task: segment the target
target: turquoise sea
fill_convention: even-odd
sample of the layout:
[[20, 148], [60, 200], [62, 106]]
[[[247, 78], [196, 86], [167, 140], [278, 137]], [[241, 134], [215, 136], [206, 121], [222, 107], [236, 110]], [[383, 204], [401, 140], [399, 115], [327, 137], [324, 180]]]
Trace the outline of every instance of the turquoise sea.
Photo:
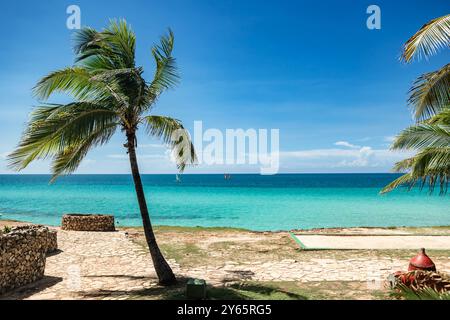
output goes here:
[[[287, 230], [301, 228], [370, 226], [427, 226], [450, 225], [450, 196], [429, 195], [426, 191], [415, 190], [408, 192], [401, 190], [382, 196], [378, 194], [382, 187], [398, 176], [394, 174], [285, 174], [273, 176], [243, 174], [232, 176], [230, 180], [225, 180], [223, 175], [181, 175], [181, 182], [177, 182], [175, 175], [142, 175], [152, 220], [157, 225], [238, 227], [256, 230]], [[119, 225], [138, 226], [141, 222], [131, 177], [127, 175], [74, 175], [61, 178], [54, 184], [49, 185], [49, 175], [0, 175], [0, 219], [12, 219], [54, 225], [59, 225], [63, 213], [103, 213], [114, 214]]]

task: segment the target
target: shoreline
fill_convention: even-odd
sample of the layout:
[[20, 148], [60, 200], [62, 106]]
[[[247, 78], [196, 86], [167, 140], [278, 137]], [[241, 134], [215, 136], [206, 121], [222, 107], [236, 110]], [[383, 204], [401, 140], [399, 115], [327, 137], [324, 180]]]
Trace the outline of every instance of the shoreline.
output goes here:
[[[327, 234], [339, 234], [344, 235], [346, 231], [351, 232], [347, 235], [354, 235], [356, 230], [361, 232], [368, 231], [372, 235], [376, 235], [378, 230], [395, 231], [419, 231], [424, 229], [448, 231], [450, 235], [450, 225], [420, 226], [390, 226], [386, 227], [374, 226], [339, 227], [308, 228], [304, 229], [276, 230], [253, 230], [244, 228], [232, 227], [221, 227], [187, 226], [165, 225], [154, 225], [155, 228], [161, 230], [178, 230], [182, 232], [189, 231], [225, 231], [246, 232], [260, 234], [298, 233]], [[3, 219], [2, 220], [0, 215], [0, 228], [9, 223], [20, 225], [27, 224], [42, 225], [54, 228], [60, 228], [60, 225], [52, 225], [42, 224], [26, 221]], [[115, 225], [118, 230], [125, 229], [135, 229], [137, 230], [142, 229], [142, 226]]]

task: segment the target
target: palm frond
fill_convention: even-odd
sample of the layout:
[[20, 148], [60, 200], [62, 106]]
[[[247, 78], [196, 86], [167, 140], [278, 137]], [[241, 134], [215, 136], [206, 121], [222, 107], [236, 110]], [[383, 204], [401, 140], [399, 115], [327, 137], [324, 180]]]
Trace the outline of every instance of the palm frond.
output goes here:
[[382, 189], [380, 193], [383, 194], [388, 193], [401, 186], [408, 185], [411, 189], [417, 181], [412, 175], [411, 173], [406, 173], [392, 182]]
[[35, 95], [42, 100], [47, 100], [52, 94], [57, 92], [71, 95], [80, 102], [86, 102], [99, 103], [103, 101], [111, 107], [115, 105], [128, 105], [128, 99], [127, 95], [123, 93], [123, 89], [118, 81], [107, 74], [114, 71], [97, 72], [94, 76], [85, 69], [78, 67], [73, 68], [68, 68], [53, 72], [40, 80], [33, 90]]
[[[142, 76], [143, 70], [140, 66], [139, 68], [131, 68], [119, 69], [103, 71], [92, 77], [92, 80], [107, 84], [111, 94], [115, 95], [120, 104], [127, 108], [130, 106], [140, 106], [146, 103], [142, 101], [143, 96], [145, 93], [146, 83]], [[129, 101], [130, 97], [132, 97], [133, 101]]]
[[448, 106], [450, 101], [450, 63], [440, 69], [434, 72], [427, 73], [421, 76], [414, 82], [413, 86], [410, 90], [409, 104], [414, 108], [414, 115], [417, 120], [422, 120], [434, 115], [441, 111], [443, 107]]
[[115, 56], [119, 57], [122, 64], [122, 68], [135, 68], [135, 53], [136, 37], [130, 26], [129, 26], [125, 20], [121, 19], [122, 20], [111, 20], [108, 28], [103, 32], [105, 35], [105, 41], [113, 52]]
[[161, 37], [159, 45], [155, 45], [152, 49], [152, 54], [155, 60], [156, 64], [156, 68], [153, 80], [152, 81], [149, 86], [149, 94], [156, 98], [160, 94], [165, 90], [170, 88], [176, 85], [179, 80], [179, 76], [176, 64], [176, 60], [172, 56], [172, 52], [174, 44], [174, 37], [173, 33], [169, 28], [169, 34]]
[[131, 68], [135, 68], [135, 50], [136, 36], [125, 20], [111, 20], [109, 26], [105, 30], [98, 32], [89, 28], [85, 28], [78, 31], [75, 37], [75, 43], [74, 48], [77, 55], [76, 62], [90, 70], [99, 70], [97, 69], [109, 70]]
[[83, 27], [82, 29], [78, 30], [74, 33], [73, 49], [76, 55], [91, 49], [95, 49], [100, 47], [100, 43], [102, 40], [102, 36], [99, 32], [92, 28], [88, 27]]
[[420, 149], [433, 147], [435, 148], [446, 147], [450, 146], [450, 126], [437, 124], [419, 124], [410, 127], [402, 131], [395, 139], [392, 145], [391, 150], [403, 150]]
[[399, 285], [397, 289], [400, 291], [400, 296], [407, 300], [450, 300], [450, 292], [440, 292], [434, 289], [429, 287], [419, 290], [415, 290], [404, 285]]
[[407, 171], [407, 173], [395, 180], [383, 189], [382, 189], [381, 193], [387, 193], [398, 187], [403, 185], [408, 187], [408, 189], [412, 189], [418, 182], [421, 189], [428, 187], [430, 193], [433, 193], [436, 185], [439, 185], [440, 189], [440, 194], [447, 194], [448, 184], [450, 177], [450, 147], [442, 147], [440, 148], [425, 148], [413, 157], [402, 161], [398, 162], [394, 168], [396, 172]]
[[119, 125], [119, 118], [116, 112], [90, 103], [82, 102], [63, 105], [42, 106], [38, 108], [32, 113], [31, 118], [18, 146], [8, 157], [10, 168], [20, 171], [28, 166], [30, 162], [36, 159], [44, 159], [55, 156], [55, 155], [87, 138], [95, 132], [114, 124]]
[[168, 145], [172, 148], [174, 159], [178, 167], [182, 172], [184, 170], [186, 165], [194, 165], [197, 161], [195, 150], [188, 131], [183, 126], [180, 121], [169, 117], [152, 115], [143, 118], [142, 121], [145, 123], [148, 133], [153, 136], [160, 138]]
[[89, 151], [94, 147], [106, 144], [114, 134], [117, 126], [114, 122], [98, 129], [85, 138], [75, 143], [70, 144], [57, 154], [56, 155], [52, 164], [52, 177], [51, 182], [55, 181], [57, 177], [63, 174], [69, 174], [75, 171]]
[[426, 123], [433, 124], [450, 125], [450, 105], [445, 106], [440, 112], [431, 118], [426, 121]]
[[91, 75], [84, 69], [76, 67], [74, 68], [67, 68], [53, 72], [41, 79], [33, 89], [33, 93], [41, 100], [46, 100], [55, 92], [65, 92], [72, 95], [79, 100], [84, 100], [88, 98], [102, 93], [102, 88], [96, 83], [91, 80]]
[[416, 58], [418, 59], [427, 58], [437, 53], [440, 49], [449, 47], [450, 43], [450, 15], [445, 15], [445, 16], [434, 19], [426, 24], [415, 34], [408, 40], [404, 46], [401, 60], [408, 63]]

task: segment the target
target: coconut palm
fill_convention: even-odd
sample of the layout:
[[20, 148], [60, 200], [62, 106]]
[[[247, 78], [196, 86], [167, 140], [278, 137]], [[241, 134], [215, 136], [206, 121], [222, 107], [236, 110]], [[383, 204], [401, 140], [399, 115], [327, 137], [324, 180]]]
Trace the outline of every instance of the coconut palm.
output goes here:
[[16, 170], [23, 170], [34, 160], [52, 158], [52, 182], [61, 174], [70, 174], [76, 170], [88, 152], [94, 147], [106, 144], [118, 129], [123, 133], [126, 141], [124, 145], [128, 154], [146, 239], [160, 284], [165, 285], [174, 283], [176, 279], [169, 265], [164, 258], [157, 244], [150, 219], [138, 166], [136, 153], [138, 128], [144, 127], [149, 135], [159, 137], [171, 148], [178, 167], [182, 171], [186, 165], [195, 163], [195, 153], [188, 134], [180, 121], [169, 117], [152, 114], [154, 104], [163, 92], [177, 84], [179, 80], [175, 60], [172, 56], [174, 37], [171, 31], [160, 39], [160, 44], [153, 47], [152, 53], [156, 66], [153, 78], [149, 83], [143, 79], [143, 68], [135, 65], [135, 35], [125, 21], [111, 21], [108, 27], [100, 32], [90, 28], [83, 28], [76, 33], [74, 50], [76, 55], [75, 66], [53, 72], [41, 79], [34, 88], [34, 93], [39, 100], [46, 101], [53, 93], [65, 93], [73, 96], [73, 102], [66, 104], [52, 104], [46, 103], [34, 109], [26, 129], [16, 150], [11, 153], [9, 157], [11, 167]]
[[[401, 172], [408, 172], [394, 181], [383, 189], [382, 193], [388, 192], [401, 185], [407, 185], [411, 188], [418, 183], [423, 187], [427, 185], [432, 193], [437, 183], [440, 187], [441, 194], [446, 193], [448, 182], [450, 178], [450, 70], [450, 63], [436, 71], [427, 73], [419, 77], [414, 83], [410, 91], [410, 96], [408, 102], [412, 107], [417, 123], [401, 132], [396, 138], [390, 149], [395, 150], [415, 150], [419, 152], [413, 157], [399, 162], [394, 166], [394, 171]], [[442, 49], [450, 47], [450, 14], [431, 21], [425, 25], [413, 36], [406, 42], [401, 59], [408, 63], [415, 59], [428, 58]]]

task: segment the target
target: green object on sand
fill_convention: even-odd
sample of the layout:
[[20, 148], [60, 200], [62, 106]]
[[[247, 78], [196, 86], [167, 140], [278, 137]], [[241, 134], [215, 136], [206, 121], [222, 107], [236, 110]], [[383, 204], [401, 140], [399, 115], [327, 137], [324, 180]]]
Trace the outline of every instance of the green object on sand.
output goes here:
[[186, 286], [186, 297], [189, 299], [205, 299], [206, 297], [206, 281], [201, 279], [189, 279]]

